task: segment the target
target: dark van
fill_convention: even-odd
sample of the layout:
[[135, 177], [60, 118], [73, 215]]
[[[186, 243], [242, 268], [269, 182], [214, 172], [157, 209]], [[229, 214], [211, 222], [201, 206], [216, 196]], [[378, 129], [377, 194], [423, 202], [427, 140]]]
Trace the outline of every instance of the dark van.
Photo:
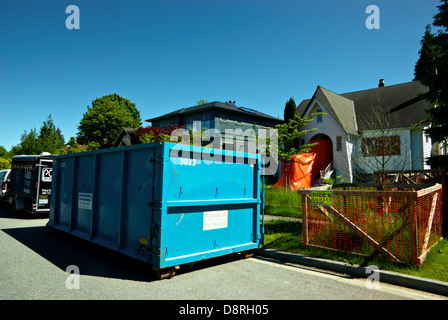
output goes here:
[[49, 213], [52, 175], [52, 167], [53, 161], [48, 153], [43, 153], [39, 155], [26, 155], [14, 156], [11, 163], [9, 203], [13, 211], [26, 211], [32, 214], [43, 213]]

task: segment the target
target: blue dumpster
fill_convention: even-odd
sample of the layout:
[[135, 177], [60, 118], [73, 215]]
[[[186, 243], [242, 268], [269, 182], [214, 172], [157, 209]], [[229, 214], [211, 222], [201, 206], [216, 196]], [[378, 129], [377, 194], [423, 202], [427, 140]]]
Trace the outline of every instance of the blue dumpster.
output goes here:
[[258, 247], [262, 238], [260, 231], [260, 160], [259, 155], [168, 143], [156, 143], [147, 144], [57, 156], [53, 157], [53, 175], [48, 226], [148, 263], [160, 278], [182, 265], [219, 256], [236, 253], [245, 253]]

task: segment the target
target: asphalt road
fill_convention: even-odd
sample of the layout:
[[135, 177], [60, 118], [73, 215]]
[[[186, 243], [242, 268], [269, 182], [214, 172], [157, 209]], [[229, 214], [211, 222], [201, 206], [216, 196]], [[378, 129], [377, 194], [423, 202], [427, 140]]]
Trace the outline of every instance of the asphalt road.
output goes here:
[[[226, 300], [357, 300], [448, 299], [441, 296], [381, 283], [379, 289], [367, 289], [365, 279], [356, 279], [346, 276], [258, 257], [243, 259], [219, 259], [200, 264], [170, 279], [156, 280], [144, 264], [119, 254], [46, 227], [48, 216], [32, 217], [25, 215], [13, 216], [7, 209], [0, 209], [0, 300], [6, 300], [128, 300]], [[66, 272], [67, 267], [72, 265], [78, 266], [80, 275], [76, 277]]]

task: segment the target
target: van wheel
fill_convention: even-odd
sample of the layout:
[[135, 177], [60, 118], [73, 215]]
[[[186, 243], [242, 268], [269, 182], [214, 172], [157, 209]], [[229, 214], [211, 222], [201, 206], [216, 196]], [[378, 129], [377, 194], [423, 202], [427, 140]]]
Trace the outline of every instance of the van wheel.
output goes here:
[[12, 214], [16, 214], [16, 204], [14, 198], [10, 203], [10, 209]]
[[16, 214], [23, 210], [24, 210], [24, 206], [23, 199], [21, 198], [14, 198], [12, 202], [11, 209], [13, 214]]

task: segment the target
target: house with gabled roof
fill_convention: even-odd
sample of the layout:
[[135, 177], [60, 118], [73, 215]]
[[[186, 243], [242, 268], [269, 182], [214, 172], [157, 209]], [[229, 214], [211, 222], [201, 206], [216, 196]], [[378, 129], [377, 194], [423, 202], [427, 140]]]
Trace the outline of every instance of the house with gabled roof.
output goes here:
[[327, 139], [331, 140], [333, 160], [330, 170], [344, 182], [355, 182], [359, 172], [369, 174], [381, 170], [418, 170], [429, 169], [424, 160], [432, 154], [438, 152], [438, 145], [432, 143], [430, 138], [424, 132], [424, 127], [418, 123], [427, 118], [425, 110], [434, 107], [428, 102], [420, 98], [420, 94], [426, 92], [427, 88], [417, 81], [386, 86], [382, 78], [377, 88], [339, 94], [322, 87], [318, 86], [311, 99], [303, 100], [297, 107], [299, 117], [304, 117], [313, 113], [323, 112], [325, 115], [315, 117], [313, 122], [308, 123], [303, 129], [318, 128], [316, 132], [311, 132], [301, 137], [303, 144], [320, 139]]
[[[171, 112], [149, 119], [145, 120], [155, 127], [163, 127], [171, 125], [185, 125], [185, 130], [196, 129], [194, 130], [209, 129], [216, 129], [221, 135], [219, 147], [226, 150], [243, 151], [248, 151], [247, 145], [249, 141], [255, 142], [256, 136], [249, 136], [245, 134], [246, 130], [251, 129], [257, 134], [259, 129], [269, 130], [282, 123], [283, 120], [251, 108], [236, 105], [234, 101], [228, 101], [224, 103], [216, 101], [186, 108], [181, 108]], [[232, 136], [226, 135], [226, 131], [232, 132]], [[196, 123], [199, 127], [193, 127]]]

